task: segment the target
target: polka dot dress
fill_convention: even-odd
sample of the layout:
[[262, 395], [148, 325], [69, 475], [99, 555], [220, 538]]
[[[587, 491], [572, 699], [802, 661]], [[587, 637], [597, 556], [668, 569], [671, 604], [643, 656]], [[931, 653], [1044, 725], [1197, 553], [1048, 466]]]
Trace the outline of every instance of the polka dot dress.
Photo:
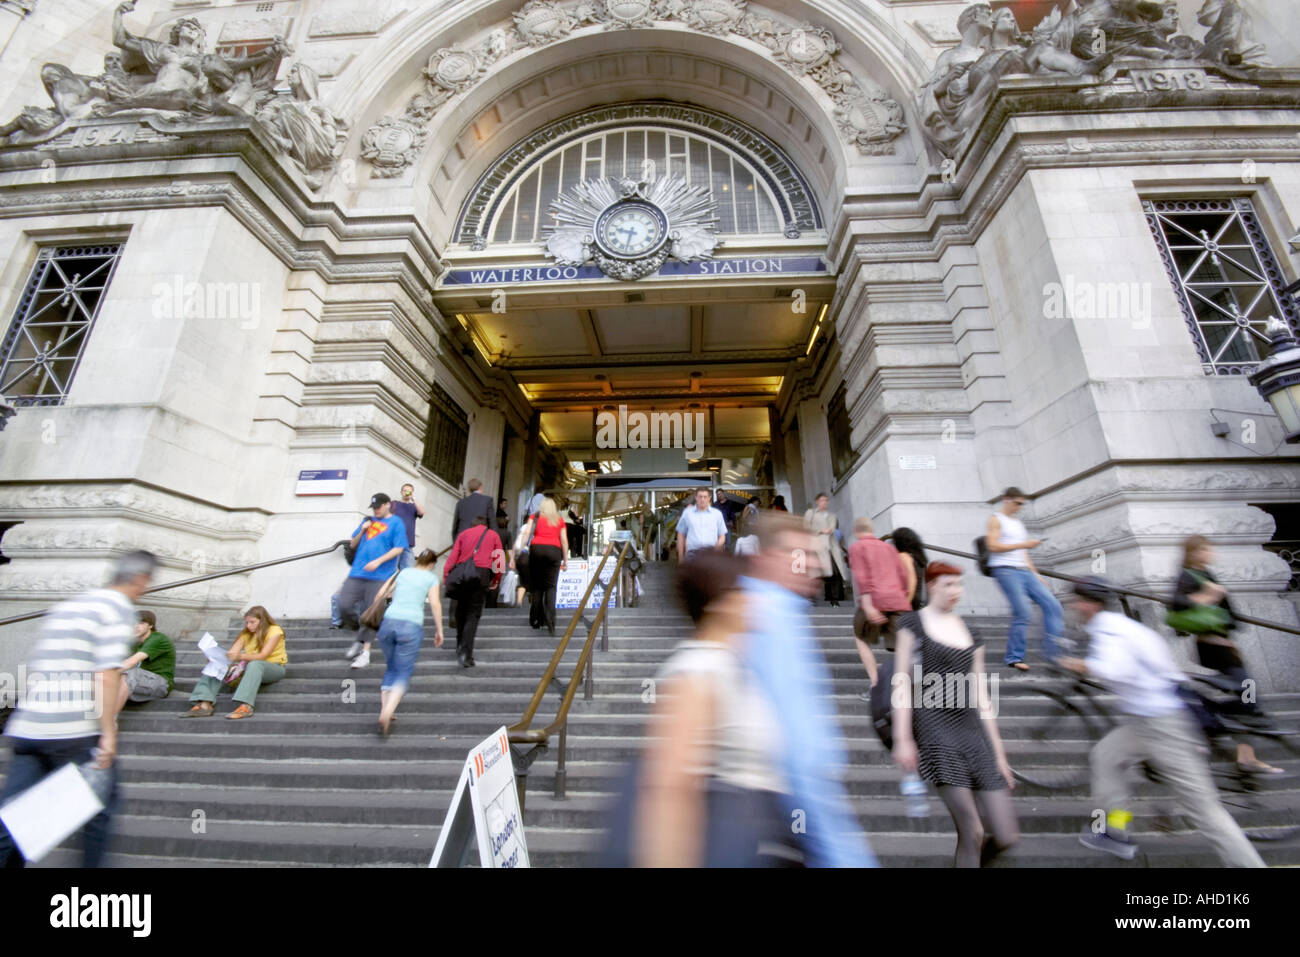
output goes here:
[[[971, 648], [958, 649], [930, 639], [924, 631], [919, 614], [909, 613], [899, 617], [898, 627], [909, 629], [921, 646], [922, 683], [919, 689], [914, 683], [913, 729], [918, 751], [918, 773], [933, 786], [952, 786], [982, 790], [1007, 789], [1006, 780], [998, 770], [995, 754], [983, 725], [974, 691], [978, 686], [968, 677], [973, 670], [975, 649], [983, 646], [981, 639], [973, 633], [974, 644]], [[942, 693], [936, 682], [932, 675], [943, 676]], [[947, 680], [952, 673], [962, 676], [959, 689], [957, 680]]]

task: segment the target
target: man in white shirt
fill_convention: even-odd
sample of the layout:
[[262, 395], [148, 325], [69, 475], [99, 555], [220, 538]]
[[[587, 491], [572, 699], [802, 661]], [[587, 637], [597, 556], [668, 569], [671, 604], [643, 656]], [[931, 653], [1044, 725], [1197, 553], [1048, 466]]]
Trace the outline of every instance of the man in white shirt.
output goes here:
[[720, 549], [724, 546], [727, 535], [726, 523], [721, 511], [710, 505], [710, 490], [702, 487], [695, 492], [695, 505], [684, 510], [677, 523], [677, 550], [679, 563], [685, 561], [693, 553], [702, 549]]
[[1125, 772], [1144, 760], [1174, 789], [1180, 810], [1209, 840], [1226, 867], [1265, 867], [1264, 862], [1221, 803], [1205, 755], [1208, 750], [1205, 738], [1177, 691], [1187, 679], [1177, 665], [1163, 637], [1126, 616], [1105, 610], [1112, 588], [1103, 579], [1089, 579], [1074, 586], [1071, 607], [1089, 633], [1088, 659], [1060, 658], [1060, 667], [1096, 678], [1117, 694], [1125, 719], [1096, 745], [1091, 756], [1093, 795], [1100, 818], [1084, 828], [1080, 840], [1084, 845], [1131, 861], [1138, 851], [1127, 830], [1133, 814], [1125, 809], [1129, 796]]
[[1059, 643], [1063, 635], [1063, 612], [1060, 604], [1039, 575], [1028, 552], [1042, 543], [1040, 539], [1031, 539], [1018, 515], [1028, 498], [1021, 490], [1013, 486], [1004, 491], [1000, 510], [989, 516], [986, 529], [985, 541], [989, 551], [988, 565], [992, 574], [1012, 607], [1012, 619], [1004, 658], [1006, 666], [1022, 671], [1030, 670], [1025, 660], [1027, 631], [1031, 618], [1030, 602], [1038, 605], [1042, 612], [1044, 632], [1044, 652], [1049, 661], [1056, 657]]

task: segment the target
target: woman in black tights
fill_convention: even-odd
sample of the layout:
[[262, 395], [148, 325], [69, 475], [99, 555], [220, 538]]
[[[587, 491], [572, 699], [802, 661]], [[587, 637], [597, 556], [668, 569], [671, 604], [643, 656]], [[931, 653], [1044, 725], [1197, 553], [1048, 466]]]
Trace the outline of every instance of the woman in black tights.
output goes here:
[[[935, 788], [950, 812], [958, 832], [955, 867], [981, 867], [1017, 842], [1020, 835], [1009, 792], [1015, 782], [998, 732], [985, 676], [983, 644], [953, 611], [963, 594], [960, 568], [933, 561], [924, 570], [929, 601], [920, 611], [900, 615], [896, 625], [894, 736], [893, 760], [905, 771], [915, 771]], [[992, 833], [986, 839], [981, 811]]]

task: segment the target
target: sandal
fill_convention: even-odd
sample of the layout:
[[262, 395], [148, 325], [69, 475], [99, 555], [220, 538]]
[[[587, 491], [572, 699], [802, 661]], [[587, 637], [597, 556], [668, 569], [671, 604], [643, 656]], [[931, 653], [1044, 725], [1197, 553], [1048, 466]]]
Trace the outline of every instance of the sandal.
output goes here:
[[1030, 666], [1026, 663], [1022, 661], [1009, 663], [1007, 666], [1016, 670], [1024, 672], [1030, 670]]
[[254, 715], [254, 709], [246, 704], [241, 704], [236, 710], [226, 716], [230, 720], [238, 720], [250, 717]]
[[206, 717], [214, 715], [214, 704], [210, 702], [198, 702], [189, 711], [183, 712], [178, 717], [185, 718]]

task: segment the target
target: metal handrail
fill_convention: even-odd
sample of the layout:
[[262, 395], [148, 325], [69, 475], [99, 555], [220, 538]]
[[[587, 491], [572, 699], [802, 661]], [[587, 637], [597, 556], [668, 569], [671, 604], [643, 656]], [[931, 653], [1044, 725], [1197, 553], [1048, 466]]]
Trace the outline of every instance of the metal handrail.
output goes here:
[[[1156, 595], [1127, 588], [1112, 585], [1110, 590], [1120, 597], [1121, 606], [1130, 617], [1134, 617], [1127, 604], [1128, 598], [1135, 598], [1166, 605], [1172, 604], [1170, 599]], [[1293, 635], [1300, 635], [1300, 629], [1295, 627], [1235, 613], [1232, 618], [1237, 621]], [[1046, 577], [1077, 584], [1085, 583], [1087, 579], [1038, 567], [1037, 573]], [[923, 546], [926, 550], [940, 552], [978, 562], [978, 558], [975, 554], [925, 543]]]
[[[234, 575], [327, 554], [350, 542], [349, 538], [338, 541], [327, 547], [300, 554], [242, 566], [145, 588], [144, 595]], [[37, 619], [45, 615], [51, 609], [47, 608], [42, 610], [0, 619], [0, 626]], [[436, 558], [441, 558], [454, 545], [436, 553]]]
[[621, 576], [625, 559], [634, 548], [633, 542], [624, 542], [594, 618], [589, 622], [586, 639], [553, 721], [543, 729], [530, 729], [531, 723], [548, 687], [553, 680], [569, 641], [579, 622], [585, 620], [583, 613], [609, 556], [614, 542], [606, 544], [599, 564], [521, 720], [507, 729], [510, 743], [535, 745], [528, 755], [517, 754], [517, 783], [522, 809], [524, 805], [527, 768], [540, 751], [548, 746], [550, 738], [558, 733], [560, 742], [555, 775], [555, 798], [565, 798], [567, 734], [567, 716], [578, 686], [578, 677], [586, 671], [585, 689], [587, 699], [592, 696], [592, 662], [595, 639], [605, 623], [610, 599], [616, 590], [624, 591], [625, 585]]

